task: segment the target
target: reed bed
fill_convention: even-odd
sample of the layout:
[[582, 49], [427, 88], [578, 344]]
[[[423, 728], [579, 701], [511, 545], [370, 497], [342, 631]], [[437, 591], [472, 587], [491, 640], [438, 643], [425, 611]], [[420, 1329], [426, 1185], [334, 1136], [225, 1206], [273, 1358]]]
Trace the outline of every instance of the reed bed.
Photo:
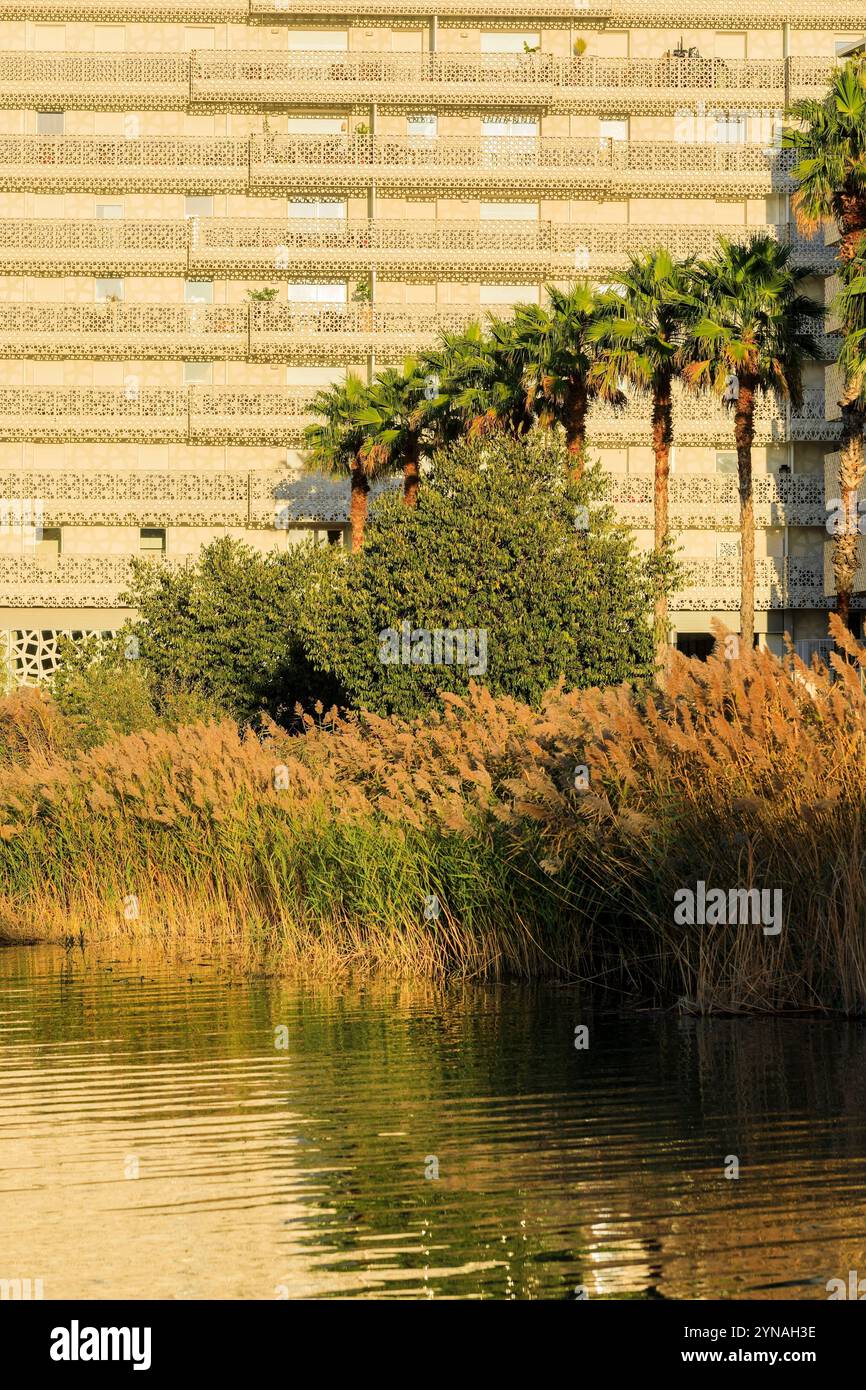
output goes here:
[[[31, 734], [0, 757], [0, 931], [5, 939], [157, 943], [194, 950], [215, 944], [281, 968], [335, 976], [358, 968], [406, 975], [541, 978], [592, 983], [609, 1001], [713, 1011], [816, 1009], [860, 1013], [866, 1006], [866, 909], [863, 898], [866, 780], [866, 701], [861, 682], [866, 652], [846, 638], [847, 654], [829, 671], [762, 653], [701, 663], [676, 656], [664, 693], [640, 694], [627, 687], [577, 693], [551, 692], [538, 711], [474, 687], [466, 697], [445, 696], [443, 712], [416, 722], [323, 712], [305, 717], [300, 736], [270, 726], [256, 734], [227, 721], [128, 735], [85, 753], [68, 753], [44, 709], [32, 708]], [[778, 936], [765, 935], [760, 925], [676, 926], [673, 894], [700, 881], [718, 887], [782, 890], [783, 920]], [[8, 710], [0, 701], [0, 738], [7, 738]]]

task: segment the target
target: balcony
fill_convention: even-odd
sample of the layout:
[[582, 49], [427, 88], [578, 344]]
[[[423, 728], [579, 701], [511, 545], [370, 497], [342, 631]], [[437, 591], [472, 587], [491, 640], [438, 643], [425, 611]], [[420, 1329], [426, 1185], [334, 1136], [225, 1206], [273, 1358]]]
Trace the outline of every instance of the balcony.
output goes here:
[[[739, 530], [739, 503], [738, 482], [735, 476], [704, 474], [671, 477], [669, 487], [670, 524], [673, 530]], [[770, 474], [756, 476], [753, 482], [755, 521], [757, 528], [776, 526], [825, 527], [826, 517], [824, 475], [795, 475], [781, 478]], [[614, 474], [609, 477], [609, 496], [618, 516], [635, 529], [652, 529], [654, 524], [654, 481], [652, 475]]]
[[12, 52], [0, 55], [0, 107], [99, 110], [253, 111], [291, 109], [297, 106], [379, 107], [403, 110], [487, 111], [505, 104], [511, 109], [581, 113], [626, 108], [635, 115], [680, 111], [691, 102], [710, 100], [719, 106], [775, 111], [791, 98], [823, 95], [830, 77], [831, 60], [818, 58], [728, 60], [695, 58], [633, 59], [504, 54], [481, 55], [305, 52], [221, 52], [204, 50], [188, 55]]
[[[291, 446], [300, 443], [304, 426], [310, 422], [310, 395], [288, 388], [238, 388], [128, 389], [53, 387], [0, 387], [0, 441], [73, 442], [173, 442], [194, 444]], [[838, 441], [839, 425], [824, 418], [824, 392], [809, 391], [801, 411], [788, 420], [786, 412], [766, 397], [758, 403], [755, 444], [797, 441]], [[715, 398], [678, 392], [675, 399], [675, 440], [680, 445], [710, 445], [731, 443], [733, 428], [731, 415]], [[589, 424], [589, 443], [602, 448], [650, 443], [649, 406], [636, 398], [621, 413], [603, 405], [592, 408]]]
[[237, 388], [129, 389], [46, 387], [0, 387], [0, 441], [182, 443], [208, 445], [267, 445], [279, 447], [299, 442], [305, 425], [310, 422], [309, 397], [284, 389]]
[[623, 142], [573, 137], [541, 137], [422, 138], [358, 135], [350, 136], [275, 136], [250, 138], [250, 190], [273, 194], [289, 188], [319, 190], [324, 186], [359, 192], [374, 184], [383, 194], [409, 189], [468, 194], [494, 188], [506, 193], [528, 190], [587, 195], [614, 191], [632, 196], [688, 195], [726, 197], [760, 197], [790, 187], [791, 152], [768, 152], [763, 146], [641, 141]]
[[0, 137], [0, 191], [40, 191], [254, 193], [278, 196], [304, 191], [366, 192], [374, 183], [382, 193], [422, 190], [468, 194], [496, 189], [504, 194], [527, 191], [582, 195], [616, 192], [636, 196], [762, 197], [790, 187], [791, 152], [772, 152], [759, 145], [728, 145], [646, 141], [614, 142], [572, 137], [411, 138], [364, 135], [254, 136], [247, 138]]
[[278, 304], [202, 305], [128, 304], [0, 304], [0, 358], [58, 360], [230, 360], [256, 362], [353, 362], [376, 350], [395, 360], [433, 345], [443, 331], [459, 331], [485, 312], [476, 307], [429, 308], [423, 305], [400, 307], [347, 304], [319, 305], [286, 302]]
[[[757, 610], [810, 609], [826, 607], [823, 589], [822, 563], [819, 559], [812, 563], [787, 559], [755, 561], [755, 601]], [[706, 611], [739, 612], [741, 596], [741, 567], [739, 561], [725, 560], [685, 560], [681, 561], [686, 572], [684, 585], [671, 599], [670, 607], [673, 612]]]
[[[746, 232], [742, 225], [726, 227], [659, 224], [564, 224], [536, 221], [473, 221], [279, 220], [243, 218], [134, 221], [41, 219], [0, 220], [0, 274], [39, 276], [164, 276], [199, 278], [263, 278], [292, 281], [358, 274], [374, 267], [379, 279], [427, 282], [448, 279], [531, 282], [614, 269], [626, 263], [629, 254], [653, 245], [665, 245], [676, 255], [709, 253], [719, 232], [736, 239]], [[828, 274], [835, 264], [832, 248], [825, 248], [821, 237], [806, 241], [791, 227], [761, 227], [792, 244], [794, 263]]]
[[[26, 557], [1, 557], [0, 562], [0, 607], [25, 608], [111, 608], [120, 606], [120, 595], [128, 586], [130, 573], [129, 559], [110, 557], [62, 557], [52, 565], [45, 565]], [[177, 562], [163, 560], [153, 562], [178, 568]]]
[[[577, 16], [582, 26], [623, 28], [630, 26], [681, 30], [685, 15], [679, 0], [199, 0], [1, 0], [0, 19], [39, 22], [162, 22], [224, 24], [272, 24], [316, 17], [368, 22], [374, 19], [439, 17], [441, 22], [456, 24], [466, 20], [529, 19], [546, 27], [563, 27]], [[778, 29], [787, 21], [793, 28], [861, 33], [864, 28], [861, 0], [760, 0], [748, 14], [749, 29]], [[744, 23], [741, 11], [724, 11], [708, 0], [700, 0], [687, 12], [691, 27], [737, 29]]]
[[[826, 419], [824, 391], [805, 390], [803, 404], [797, 412], [790, 412], [773, 398], [764, 396], [758, 398], [755, 422], [755, 445], [792, 442], [838, 441], [839, 425]], [[730, 410], [715, 397], [676, 389], [674, 395], [674, 438], [677, 445], [688, 446], [726, 444], [733, 447], [733, 418]], [[600, 447], [621, 447], [650, 441], [649, 405], [639, 397], [633, 397], [621, 412], [603, 403], [595, 405], [590, 413], [589, 430], [590, 442]]]
[[[60, 558], [53, 566], [45, 566], [28, 557], [0, 558], [0, 606], [20, 608], [108, 608], [120, 606], [120, 597], [129, 584], [129, 558], [117, 557]], [[756, 562], [756, 604], [757, 610], [826, 608], [820, 561], [813, 564], [788, 560], [764, 560]], [[738, 612], [740, 605], [740, 566], [738, 561], [683, 561], [687, 577], [684, 587], [671, 598], [671, 612], [707, 611]], [[184, 562], [161, 560], [154, 563], [180, 568]]]

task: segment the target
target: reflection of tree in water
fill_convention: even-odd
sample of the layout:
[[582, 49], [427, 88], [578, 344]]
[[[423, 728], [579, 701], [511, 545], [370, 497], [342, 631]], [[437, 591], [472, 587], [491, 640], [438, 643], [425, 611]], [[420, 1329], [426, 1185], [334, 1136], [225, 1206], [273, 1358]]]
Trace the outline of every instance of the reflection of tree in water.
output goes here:
[[[307, 1248], [318, 1268], [345, 1274], [345, 1287], [360, 1293], [572, 1297], [580, 1284], [594, 1297], [826, 1296], [823, 1285], [860, 1264], [866, 1148], [866, 1029], [857, 1023], [812, 1019], [680, 1019], [664, 1015], [592, 1015], [572, 989], [494, 986], [441, 989], [427, 985], [304, 986], [216, 974], [211, 965], [81, 963], [80, 954], [15, 950], [3, 967], [18, 1018], [48, 1045], [89, 1040], [145, 1069], [167, 1051], [188, 1061], [263, 1058], [265, 1083], [225, 1070], [226, 1095], [237, 1107], [258, 1099], [262, 1085], [286, 1098], [285, 1143], [266, 1158], [295, 1198], [284, 1223], [288, 1242]], [[590, 1049], [576, 1052], [572, 1039], [576, 1022], [590, 1025]], [[274, 1027], [288, 1026], [288, 1053], [274, 1050]], [[739, 1180], [722, 1176], [727, 1155], [740, 1159]], [[438, 1158], [439, 1181], [424, 1179], [428, 1155]]]

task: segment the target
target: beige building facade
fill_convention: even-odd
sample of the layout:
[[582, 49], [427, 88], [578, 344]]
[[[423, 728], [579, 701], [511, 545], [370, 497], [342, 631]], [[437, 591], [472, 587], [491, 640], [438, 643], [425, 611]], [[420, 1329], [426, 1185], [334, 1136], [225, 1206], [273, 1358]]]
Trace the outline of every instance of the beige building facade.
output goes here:
[[[366, 375], [488, 311], [543, 297], [543, 284], [587, 274], [601, 284], [631, 251], [663, 244], [678, 253], [711, 249], [717, 233], [770, 229], [810, 271], [811, 293], [823, 300], [832, 281], [834, 245], [800, 238], [791, 218], [789, 168], [777, 142], [786, 102], [825, 90], [829, 69], [865, 26], [860, 0], [758, 0], [745, 10], [699, 0], [686, 10], [667, 0], [445, 0], [352, 0], [0, 0], [0, 641], [10, 678], [32, 680], [52, 671], [57, 633], [114, 631], [126, 615], [121, 599], [130, 556], [182, 565], [215, 535], [235, 535], [262, 549], [344, 537], [348, 486], [301, 476], [299, 447], [312, 393], [351, 369]], [[758, 627], [779, 651], [786, 631], [808, 651], [827, 634], [826, 525], [839, 427], [832, 380], [820, 360], [809, 367], [802, 409], [761, 404], [756, 465]], [[670, 512], [688, 577], [671, 608], [676, 638], [686, 650], [701, 650], [714, 614], [736, 629], [739, 603], [736, 464], [730, 417], [706, 398], [678, 398]], [[646, 404], [637, 398], [619, 416], [596, 408], [590, 424], [591, 448], [611, 477], [616, 506], [647, 546], [652, 536], [652, 457]]]

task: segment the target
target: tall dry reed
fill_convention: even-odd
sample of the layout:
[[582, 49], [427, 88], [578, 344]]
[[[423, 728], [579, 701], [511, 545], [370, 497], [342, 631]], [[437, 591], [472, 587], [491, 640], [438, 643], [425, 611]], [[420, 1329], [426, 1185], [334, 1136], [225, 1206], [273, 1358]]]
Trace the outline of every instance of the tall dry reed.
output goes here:
[[[701, 663], [675, 656], [666, 692], [646, 698], [626, 688], [549, 696], [540, 712], [474, 688], [467, 698], [446, 697], [445, 712], [412, 724], [365, 715], [307, 718], [302, 737], [271, 728], [256, 737], [224, 722], [132, 735], [79, 756], [41, 756], [0, 773], [0, 927], [9, 939], [121, 937], [190, 943], [216, 939], [296, 968], [335, 973], [355, 965], [409, 973], [537, 976], [592, 981], [614, 999], [708, 1009], [834, 1008], [858, 1013], [866, 1004], [866, 909], [863, 904], [866, 701], [860, 681], [866, 653], [848, 641], [849, 660], [834, 659], [833, 673], [762, 653]], [[766, 936], [759, 925], [676, 926], [673, 893], [700, 880], [714, 887], [781, 889], [784, 919], [779, 936]], [[574, 772], [588, 768], [588, 787]]]

